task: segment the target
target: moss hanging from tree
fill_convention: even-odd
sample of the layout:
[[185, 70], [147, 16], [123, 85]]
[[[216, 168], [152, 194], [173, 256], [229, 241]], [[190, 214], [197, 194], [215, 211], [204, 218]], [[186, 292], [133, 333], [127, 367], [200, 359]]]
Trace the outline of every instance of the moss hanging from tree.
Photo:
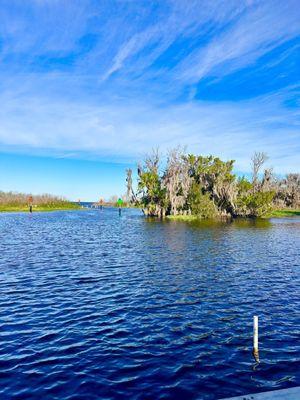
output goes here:
[[268, 157], [263, 153], [255, 153], [252, 159], [252, 182], [245, 178], [239, 178], [233, 172], [234, 160], [224, 161], [217, 157], [186, 154], [178, 148], [169, 153], [165, 169], [161, 169], [161, 158], [157, 150], [147, 157], [142, 166], [138, 166], [138, 192], [135, 196], [137, 202], [141, 204], [146, 215], [162, 217], [166, 215], [194, 215], [200, 218], [210, 218], [218, 216], [243, 217], [260, 217], [270, 213], [273, 207], [280, 202], [295, 207], [299, 206], [300, 198], [300, 174], [290, 174], [283, 180], [279, 180], [274, 177], [271, 169], [265, 169], [262, 175], [261, 170]]

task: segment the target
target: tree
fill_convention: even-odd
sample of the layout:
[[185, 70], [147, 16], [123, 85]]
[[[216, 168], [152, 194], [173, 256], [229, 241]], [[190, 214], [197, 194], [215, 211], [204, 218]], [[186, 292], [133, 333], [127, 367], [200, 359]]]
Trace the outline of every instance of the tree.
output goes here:
[[259, 188], [259, 173], [263, 165], [266, 161], [268, 158], [267, 154], [263, 152], [255, 152], [251, 159], [252, 163], [252, 176], [253, 192], [257, 191]]
[[200, 218], [212, 218], [214, 217], [219, 213], [213, 201], [208, 193], [204, 193], [199, 183], [193, 182], [190, 188], [188, 199], [188, 204], [192, 214], [197, 216]]
[[283, 179], [278, 182], [277, 187], [275, 199], [276, 203], [280, 206], [290, 207], [295, 208], [300, 207], [300, 173], [290, 173]]
[[184, 158], [184, 153], [179, 147], [175, 149], [170, 151], [168, 157], [167, 165], [166, 169], [162, 178], [162, 185], [166, 190], [166, 194], [168, 201], [169, 210], [166, 211], [172, 215], [176, 215], [182, 213], [186, 210], [186, 203], [192, 181], [189, 175], [188, 165]]
[[213, 200], [220, 213], [235, 216], [235, 197], [236, 193], [235, 186], [235, 176], [232, 172], [234, 161], [232, 160], [225, 162], [216, 157], [210, 156], [206, 157], [200, 156], [188, 155], [187, 160], [189, 164], [189, 169], [190, 175], [200, 186], [204, 195], [204, 193], [208, 193]]
[[132, 174], [132, 168], [131, 170], [130, 168], [126, 170], [126, 184], [127, 188], [126, 197], [126, 202], [130, 203], [134, 202], [137, 204], [138, 202], [137, 197], [133, 189]]
[[159, 175], [159, 171], [160, 157], [158, 150], [156, 149], [148, 156], [146, 158], [143, 166], [138, 166], [138, 173], [139, 179], [138, 186], [139, 192], [142, 196], [141, 201], [143, 207], [143, 211], [146, 215], [151, 216], [157, 216], [161, 217], [165, 216], [166, 212], [167, 205], [166, 192], [165, 188], [163, 188], [161, 179]]
[[179, 147], [169, 152], [165, 169], [161, 172], [160, 157], [158, 151], [154, 151], [151, 156], [147, 157], [143, 165], [138, 167], [138, 184], [139, 192], [145, 215], [158, 216], [184, 214], [193, 214], [203, 218], [207, 218], [215, 216], [238, 217], [259, 217], [267, 214], [272, 208], [276, 202], [282, 201], [287, 206], [298, 207], [300, 202], [300, 174], [290, 174], [283, 180], [278, 180], [274, 175], [272, 169], [265, 169], [261, 180], [259, 177], [261, 169], [267, 158], [266, 153], [255, 153], [252, 159], [252, 182], [245, 178], [237, 178], [233, 171], [234, 160], [224, 161], [217, 157], [186, 154]]
[[286, 202], [288, 206], [295, 207], [295, 208], [300, 206], [300, 174], [298, 173], [292, 173], [287, 175], [285, 182], [286, 182], [286, 189], [287, 197]]
[[241, 200], [244, 204], [246, 207], [246, 213], [241, 216], [257, 217], [261, 217], [269, 213], [272, 209], [272, 203], [274, 196], [274, 192], [259, 192], [251, 193], [246, 196], [243, 198], [241, 198]]
[[276, 190], [275, 189], [276, 185], [276, 181], [272, 168], [268, 168], [264, 170], [264, 172], [261, 184], [261, 190], [266, 191]]

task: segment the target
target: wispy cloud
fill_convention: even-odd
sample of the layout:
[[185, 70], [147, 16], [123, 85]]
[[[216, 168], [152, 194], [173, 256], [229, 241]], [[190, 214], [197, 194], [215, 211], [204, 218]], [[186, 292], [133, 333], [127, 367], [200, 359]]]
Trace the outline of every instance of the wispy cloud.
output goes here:
[[138, 159], [152, 147], [158, 145], [164, 150], [179, 144], [186, 145], [190, 151], [208, 154], [212, 153], [237, 160], [237, 169], [247, 171], [250, 156], [256, 150], [263, 150], [269, 153], [277, 172], [284, 172], [295, 168], [300, 147], [299, 140], [300, 116], [296, 109], [291, 109], [286, 105], [289, 99], [293, 97], [296, 86], [288, 90], [237, 103], [231, 102], [193, 102], [169, 105], [163, 108], [144, 103], [141, 98], [135, 102], [121, 102], [111, 101], [99, 104], [53, 98], [49, 102], [49, 97], [31, 97], [21, 92], [17, 95], [9, 93], [0, 96], [2, 106], [0, 114], [0, 141], [6, 150], [23, 147], [23, 151], [37, 153], [46, 151], [49, 155], [58, 153], [67, 155], [84, 153], [86, 157], [117, 158], [121, 161], [133, 161]]
[[[159, 22], [155, 22], [145, 29], [139, 31], [123, 42], [114, 57], [111, 65], [104, 74], [102, 78], [107, 79], [114, 73], [118, 71], [125, 74], [141, 74], [179, 40], [185, 48], [175, 49], [172, 55], [177, 61], [164, 66], [160, 72], [164, 75], [167, 69], [171, 78], [186, 82], [192, 83], [208, 76], [223, 76], [245, 67], [250, 66], [261, 57], [282, 44], [300, 34], [300, 13], [297, 1], [291, 0], [287, 2], [278, 1], [254, 2], [206, 2], [192, 1], [184, 8], [182, 2], [172, 2], [172, 6]], [[156, 78], [160, 71], [155, 68], [151, 71]], [[176, 51], [182, 51], [182, 57], [177, 56]], [[197, 47], [196, 43], [201, 43]]]
[[[134, 66], [135, 71], [140, 71], [148, 67], [168, 49], [176, 40], [184, 38], [194, 38], [202, 37], [213, 29], [218, 29], [224, 22], [228, 23], [243, 11], [247, 6], [247, 2], [225, 2], [215, 1], [214, 3], [207, 1], [201, 2], [192, 0], [187, 3], [180, 1], [170, 1], [165, 11], [159, 20], [133, 34], [129, 39], [124, 41], [121, 45], [113, 59], [111, 67], [104, 74], [103, 79], [106, 79], [115, 72], [120, 70], [124, 67], [127, 60], [131, 60]], [[147, 50], [141, 57], [143, 50]], [[127, 68], [132, 71], [133, 67]]]
[[77, 42], [78, 38], [83, 35], [87, 28], [86, 24], [90, 14], [88, 7], [81, 1], [73, 0], [72, 3], [63, 1], [47, 1], [29, 0], [25, 2], [13, 1], [6, 2], [6, 6], [2, 4], [0, 10], [0, 33], [2, 40], [1, 57], [3, 62], [7, 58], [17, 61], [12, 57], [23, 56], [25, 61], [32, 60], [39, 55], [48, 55], [52, 53], [63, 54], [76, 50]]
[[[216, 153], [226, 158], [236, 158], [238, 169], [247, 170], [250, 154], [255, 150], [268, 151], [278, 172], [297, 168], [299, 148], [299, 117], [295, 105], [297, 101], [297, 75], [290, 72], [299, 62], [297, 38], [300, 32], [300, 13], [297, 1], [227, 1], [173, 0], [144, 2], [113, 0], [77, 0], [67, 1], [29, 0], [25, 2], [6, 0], [0, 10], [0, 102], [0, 150], [55, 154], [76, 157], [102, 157], [133, 161], [158, 144], [164, 149], [180, 144], [185, 145], [193, 152]], [[202, 84], [201, 90], [205, 91], [205, 79], [217, 78], [221, 81], [230, 74], [234, 75], [238, 84], [239, 95], [234, 96], [229, 83], [224, 84], [222, 101], [213, 100], [207, 101], [197, 93], [197, 85]], [[268, 87], [263, 83], [259, 97], [252, 89], [262, 72], [271, 71], [275, 66], [277, 73], [270, 74]], [[279, 72], [288, 75], [288, 79], [279, 88], [275, 85], [279, 78]], [[239, 73], [246, 70], [252, 71], [251, 82], [247, 81]], [[259, 61], [271, 52], [275, 52], [265, 64]], [[287, 59], [292, 60], [290, 64], [285, 64]]]
[[211, 75], [223, 76], [236, 70], [252, 64], [260, 57], [286, 41], [299, 35], [300, 33], [300, 12], [298, 2], [279, 2], [274, 7], [270, 7], [270, 3], [264, 2], [241, 17], [238, 21], [216, 37], [203, 48], [197, 49], [186, 58], [180, 65], [178, 71], [180, 75], [181, 79], [196, 82], [202, 78]]

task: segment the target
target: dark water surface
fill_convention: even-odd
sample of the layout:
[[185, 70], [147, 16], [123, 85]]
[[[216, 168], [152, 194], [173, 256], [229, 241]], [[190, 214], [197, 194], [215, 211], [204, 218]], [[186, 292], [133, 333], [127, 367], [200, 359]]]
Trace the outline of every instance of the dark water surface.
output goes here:
[[[137, 210], [124, 210], [122, 218], [114, 208], [104, 210], [0, 215], [0, 399], [150, 399], [218, 399], [223, 397], [300, 385], [300, 218], [257, 222], [205, 223], [199, 225], [145, 220]], [[256, 367], [252, 355], [252, 316], [259, 315], [260, 331], [260, 364]]]

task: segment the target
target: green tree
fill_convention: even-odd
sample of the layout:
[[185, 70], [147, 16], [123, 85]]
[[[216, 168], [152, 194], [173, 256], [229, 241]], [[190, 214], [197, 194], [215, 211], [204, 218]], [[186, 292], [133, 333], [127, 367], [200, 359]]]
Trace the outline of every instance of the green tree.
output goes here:
[[197, 216], [200, 218], [214, 218], [217, 214], [217, 210], [215, 205], [213, 201], [208, 193], [203, 193], [203, 189], [201, 187], [199, 183], [194, 182], [191, 186], [187, 201], [187, 203], [192, 214]]
[[275, 193], [274, 191], [253, 191], [253, 183], [250, 183], [247, 179], [243, 177], [238, 180], [237, 187], [238, 191], [237, 196], [237, 213], [239, 216], [260, 217], [264, 216], [272, 210], [273, 204], [273, 200]]
[[189, 170], [191, 177], [201, 186], [203, 194], [208, 194], [215, 204], [220, 213], [224, 214], [234, 215], [236, 214], [235, 207], [235, 200], [236, 194], [235, 181], [236, 177], [232, 172], [234, 160], [224, 162], [217, 157], [210, 156], [206, 157], [200, 156], [188, 155], [186, 159], [190, 165]]

